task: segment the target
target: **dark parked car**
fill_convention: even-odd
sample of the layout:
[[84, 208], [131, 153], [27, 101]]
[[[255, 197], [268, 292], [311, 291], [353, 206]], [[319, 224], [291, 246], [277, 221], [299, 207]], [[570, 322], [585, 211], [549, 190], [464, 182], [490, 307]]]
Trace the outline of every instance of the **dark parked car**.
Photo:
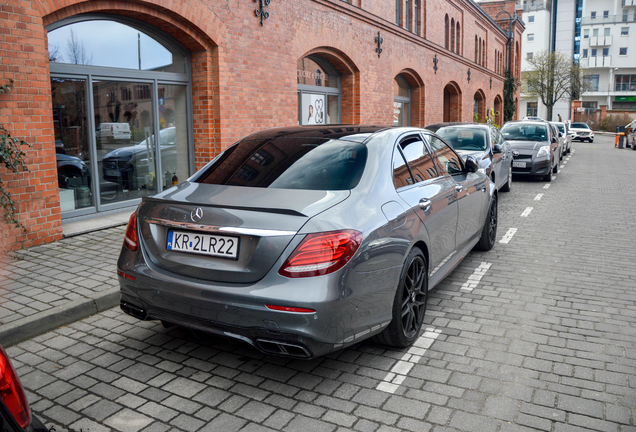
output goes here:
[[471, 156], [464, 160], [438, 137], [425, 129], [348, 126], [279, 128], [253, 134], [225, 150], [190, 179], [153, 197], [146, 197], [130, 219], [117, 266], [121, 291], [121, 309], [140, 320], [151, 319], [207, 331], [246, 342], [267, 353], [308, 359], [343, 348], [375, 335], [381, 343], [403, 348], [418, 339], [425, 314], [428, 290], [434, 287], [476, 246], [485, 251], [494, 246], [497, 224], [497, 190]]
[[7, 354], [0, 345], [0, 431], [5, 432], [48, 432], [48, 430], [37, 417], [32, 415], [25, 393], [18, 376]]
[[501, 132], [505, 140], [510, 144], [513, 154], [513, 173], [523, 175], [542, 176], [544, 180], [550, 182], [552, 178], [552, 173], [557, 173], [559, 168], [560, 150], [555, 128], [547, 122], [521, 121], [507, 122], [502, 128]]
[[512, 164], [513, 158], [510, 146], [503, 138], [498, 129], [494, 126], [482, 123], [440, 123], [426, 126], [428, 130], [435, 132], [458, 153], [465, 158], [469, 155], [475, 157], [480, 167], [495, 184], [498, 190], [508, 193], [511, 189], [512, 177]]
[[59, 188], [91, 187], [91, 180], [90, 171], [87, 165], [84, 161], [77, 157], [61, 153], [56, 153], [56, 157], [58, 180]]
[[[133, 190], [147, 187], [152, 180], [149, 173], [155, 173], [154, 158], [154, 135], [133, 146], [124, 147], [107, 153], [103, 158], [103, 176], [106, 181], [122, 184], [123, 189]], [[162, 172], [176, 173], [177, 164], [176, 151], [176, 138], [175, 127], [169, 127], [159, 131], [162, 162]]]

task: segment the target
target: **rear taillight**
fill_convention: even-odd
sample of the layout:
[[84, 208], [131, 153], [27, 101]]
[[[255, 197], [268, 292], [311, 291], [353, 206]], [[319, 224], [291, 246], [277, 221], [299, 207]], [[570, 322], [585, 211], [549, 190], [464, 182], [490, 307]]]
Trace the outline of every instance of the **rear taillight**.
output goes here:
[[304, 239], [296, 248], [280, 269], [279, 274], [292, 278], [308, 277], [328, 274], [336, 271], [343, 267], [354, 255], [362, 241], [362, 233], [352, 230], [343, 230], [330, 232], [309, 234]]
[[4, 349], [0, 345], [0, 398], [21, 427], [25, 429], [31, 424], [31, 413], [23, 388], [13, 367]]
[[131, 215], [129, 220], [127, 228], [125, 233], [124, 246], [131, 251], [137, 251], [138, 247], [137, 224], [137, 216], [136, 212]]

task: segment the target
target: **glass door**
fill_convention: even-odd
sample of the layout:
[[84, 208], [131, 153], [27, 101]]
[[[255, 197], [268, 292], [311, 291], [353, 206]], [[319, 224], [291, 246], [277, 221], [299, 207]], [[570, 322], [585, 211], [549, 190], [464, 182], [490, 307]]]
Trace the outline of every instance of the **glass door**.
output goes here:
[[64, 212], [91, 207], [95, 206], [92, 181], [91, 155], [88, 134], [86, 84], [86, 79], [51, 78], [57, 173], [61, 211]]
[[96, 155], [98, 170], [101, 205], [134, 199], [155, 194], [157, 190], [156, 147], [153, 110], [153, 87], [152, 83], [99, 80], [92, 84], [95, 125]]

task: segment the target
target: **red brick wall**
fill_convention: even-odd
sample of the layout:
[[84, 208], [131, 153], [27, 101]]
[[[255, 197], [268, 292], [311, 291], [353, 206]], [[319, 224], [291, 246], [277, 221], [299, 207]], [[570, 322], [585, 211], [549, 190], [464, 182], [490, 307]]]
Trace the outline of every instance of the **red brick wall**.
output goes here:
[[[472, 121], [473, 96], [480, 90], [485, 96], [486, 108], [492, 108], [496, 95], [503, 95], [503, 77], [494, 73], [494, 47], [500, 47], [506, 35], [481, 14], [473, 4], [462, 1], [421, 1], [421, 27], [426, 39], [395, 25], [395, 2], [382, 0], [356, 0], [353, 5], [337, 0], [300, 0], [296, 2], [273, 2], [266, 8], [270, 15], [262, 27], [254, 14], [255, 2], [218, 2], [214, 0], [175, 0], [103, 1], [12, 0], [0, 10], [0, 51], [2, 80], [15, 79], [16, 89], [0, 98], [0, 122], [10, 127], [17, 136], [35, 144], [28, 152], [30, 173], [3, 177], [20, 203], [20, 217], [28, 233], [3, 229], [4, 242], [14, 249], [61, 238], [61, 223], [55, 162], [50, 87], [45, 26], [70, 16], [87, 12], [122, 14], [147, 22], [171, 35], [191, 51], [195, 161], [198, 169], [221, 150], [247, 134], [267, 128], [297, 124], [297, 96], [296, 67], [298, 59], [312, 53], [322, 55], [342, 73], [342, 120], [348, 123], [393, 124], [393, 78], [400, 73], [407, 75], [412, 87], [412, 124], [420, 126], [443, 120], [444, 87], [452, 82], [459, 93], [452, 103], [460, 120]], [[461, 52], [456, 54], [444, 49], [444, 17], [446, 12], [461, 25]], [[477, 33], [486, 41], [488, 59], [486, 67], [474, 64], [474, 37]], [[381, 56], [377, 56], [375, 38], [379, 30], [384, 40]], [[439, 61], [437, 74], [433, 68], [435, 55]]]

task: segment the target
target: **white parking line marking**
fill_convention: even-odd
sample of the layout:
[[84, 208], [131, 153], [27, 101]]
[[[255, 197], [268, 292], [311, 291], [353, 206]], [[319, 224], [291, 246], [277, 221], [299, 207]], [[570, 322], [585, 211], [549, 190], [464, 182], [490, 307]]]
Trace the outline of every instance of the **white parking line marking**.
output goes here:
[[533, 207], [527, 207], [521, 215], [521, 217], [525, 217], [529, 216], [529, 215], [533, 209]]
[[544, 194], [542, 193], [538, 194], [537, 195], [534, 199], [536, 201], [540, 201]]
[[392, 368], [390, 372], [388, 372], [383, 381], [379, 383], [376, 389], [382, 391], [393, 394], [407, 377], [408, 374], [413, 367], [418, 364], [427, 350], [439, 336], [442, 330], [428, 327], [420, 337], [415, 341], [413, 345]]
[[560, 164], [560, 169], [563, 170], [565, 166], [563, 163], [561, 166]]
[[518, 228], [510, 228], [499, 242], [499, 243], [508, 244], [514, 235], [518, 230]]
[[545, 184], [547, 185], [543, 185], [545, 186], [542, 188], [547, 189], [550, 187], [550, 184]]
[[464, 283], [460, 289], [460, 291], [465, 292], [472, 292], [478, 285], [480, 281], [490, 267], [491, 267], [492, 263], [482, 262], [479, 267], [478, 266], [470, 277], [469, 275], [468, 281]]

